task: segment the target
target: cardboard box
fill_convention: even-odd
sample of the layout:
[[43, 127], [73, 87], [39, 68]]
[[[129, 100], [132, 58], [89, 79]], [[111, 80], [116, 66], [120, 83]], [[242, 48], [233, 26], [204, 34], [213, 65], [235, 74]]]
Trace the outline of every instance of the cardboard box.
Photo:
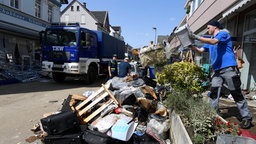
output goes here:
[[136, 128], [138, 123], [136, 123], [133, 121], [128, 124], [128, 122], [122, 119], [119, 120], [113, 125], [111, 129], [112, 133], [112, 138], [118, 139], [124, 141], [128, 141], [130, 139]]

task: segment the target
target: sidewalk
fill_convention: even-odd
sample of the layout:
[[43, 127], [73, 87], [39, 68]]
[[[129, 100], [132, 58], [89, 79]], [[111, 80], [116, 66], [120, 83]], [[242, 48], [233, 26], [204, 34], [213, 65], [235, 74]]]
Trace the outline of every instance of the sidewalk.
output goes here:
[[[234, 100], [231, 99], [227, 97], [221, 97], [220, 100], [220, 105], [221, 115], [224, 119], [228, 121], [240, 123], [239, 119], [240, 120], [241, 119], [240, 114], [234, 101]], [[253, 126], [249, 129], [248, 130], [256, 136], [256, 100], [251, 99], [253, 98], [251, 97], [255, 95], [255, 94], [256, 93], [252, 92], [246, 95], [245, 96], [247, 100], [249, 107], [250, 110], [253, 117], [253, 121], [252, 122]]]

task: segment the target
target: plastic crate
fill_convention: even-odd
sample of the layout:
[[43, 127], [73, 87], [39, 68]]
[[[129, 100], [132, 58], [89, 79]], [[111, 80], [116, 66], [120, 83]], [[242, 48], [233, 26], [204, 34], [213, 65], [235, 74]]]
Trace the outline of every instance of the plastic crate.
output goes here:
[[194, 44], [194, 40], [190, 39], [189, 34], [189, 32], [190, 30], [188, 25], [184, 25], [180, 27], [176, 30], [175, 30], [174, 34], [175, 33], [181, 43], [181, 45], [185, 48], [193, 44]]

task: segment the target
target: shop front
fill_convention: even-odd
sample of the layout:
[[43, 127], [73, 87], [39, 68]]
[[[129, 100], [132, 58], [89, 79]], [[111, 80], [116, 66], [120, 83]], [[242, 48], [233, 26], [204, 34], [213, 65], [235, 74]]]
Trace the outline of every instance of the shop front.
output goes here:
[[251, 90], [256, 88], [256, 69], [255, 65], [256, 59], [256, 18], [256, 10], [254, 10], [246, 14], [245, 19], [244, 29], [243, 36], [243, 49], [242, 58], [244, 62], [243, 67], [241, 70], [242, 89], [244, 89]]

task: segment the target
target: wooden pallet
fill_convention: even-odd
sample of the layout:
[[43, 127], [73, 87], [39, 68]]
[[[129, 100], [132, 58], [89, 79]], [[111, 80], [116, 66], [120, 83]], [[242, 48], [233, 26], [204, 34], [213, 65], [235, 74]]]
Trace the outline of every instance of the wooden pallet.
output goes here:
[[[118, 106], [119, 104], [117, 100], [116, 100], [114, 96], [108, 89], [110, 85], [109, 81], [108, 83], [107, 81], [106, 85], [102, 84], [102, 87], [94, 93], [81, 103], [75, 107], [75, 109], [77, 112], [78, 117], [80, 117], [81, 118], [83, 123], [87, 123], [96, 116], [102, 111], [106, 108], [111, 104], [113, 103]], [[100, 107], [91, 114], [85, 118], [81, 116], [85, 114], [91, 109], [91, 108], [97, 104], [103, 99], [109, 96], [110, 98], [107, 102], [103, 103]]]

